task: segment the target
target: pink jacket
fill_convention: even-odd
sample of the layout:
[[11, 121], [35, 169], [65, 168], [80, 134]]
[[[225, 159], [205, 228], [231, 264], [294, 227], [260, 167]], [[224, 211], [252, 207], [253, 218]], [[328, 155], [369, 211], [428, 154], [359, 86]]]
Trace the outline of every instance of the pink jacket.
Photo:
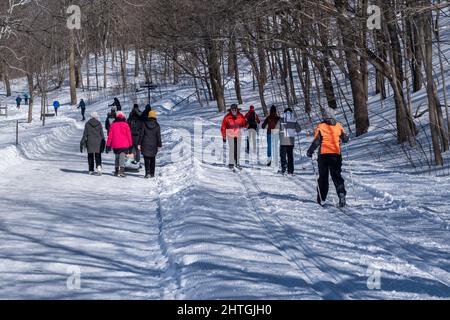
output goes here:
[[126, 121], [116, 121], [111, 125], [110, 129], [107, 142], [107, 146], [113, 149], [127, 149], [132, 147], [132, 139], [130, 127]]

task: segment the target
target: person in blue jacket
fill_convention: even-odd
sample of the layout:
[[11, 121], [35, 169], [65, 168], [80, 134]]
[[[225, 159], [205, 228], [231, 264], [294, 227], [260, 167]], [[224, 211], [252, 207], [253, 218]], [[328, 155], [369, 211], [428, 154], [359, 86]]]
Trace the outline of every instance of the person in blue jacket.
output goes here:
[[17, 105], [17, 109], [20, 109], [20, 107], [22, 99], [20, 96], [17, 96], [16, 101]]
[[86, 105], [83, 99], [81, 99], [81, 100], [78, 107], [76, 108], [80, 109], [81, 108], [82, 121], [85, 121], [85, 117]]
[[55, 112], [55, 116], [57, 116], [58, 110], [60, 106], [60, 105], [59, 101], [55, 101], [54, 100], [53, 105]]

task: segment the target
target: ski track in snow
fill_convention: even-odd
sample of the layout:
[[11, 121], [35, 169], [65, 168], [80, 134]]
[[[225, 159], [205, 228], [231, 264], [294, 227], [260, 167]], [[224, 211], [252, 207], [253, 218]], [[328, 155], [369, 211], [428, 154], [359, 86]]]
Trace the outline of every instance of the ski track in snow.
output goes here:
[[[425, 273], [432, 279], [435, 279], [448, 288], [450, 288], [450, 272], [439, 267], [431, 265], [429, 259], [430, 257], [408, 248], [408, 243], [388, 232], [380, 227], [375, 227], [362, 219], [367, 216], [361, 214], [361, 212], [351, 206], [341, 209], [334, 206], [326, 206], [324, 209], [331, 212], [347, 226], [351, 227], [360, 233], [370, 237], [375, 242], [380, 243], [384, 241], [390, 243], [388, 252]], [[298, 188], [306, 190], [307, 193], [314, 194], [316, 186], [303, 180], [301, 184], [297, 180], [291, 179]], [[363, 189], [367, 191], [371, 195], [379, 196], [383, 193], [372, 187], [363, 186]], [[385, 210], [389, 203], [381, 206]], [[333, 187], [331, 186], [329, 191], [333, 192]]]

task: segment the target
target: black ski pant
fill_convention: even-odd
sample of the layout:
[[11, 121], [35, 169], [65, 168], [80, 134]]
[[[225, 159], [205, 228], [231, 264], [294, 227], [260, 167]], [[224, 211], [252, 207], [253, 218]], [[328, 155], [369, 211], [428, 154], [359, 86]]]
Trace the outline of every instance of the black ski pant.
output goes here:
[[318, 181], [320, 192], [320, 197], [321, 201], [326, 201], [329, 189], [329, 176], [330, 174], [335, 187], [338, 194], [342, 193], [346, 194], [345, 186], [345, 182], [342, 176], [342, 156], [337, 154], [325, 154], [323, 155], [319, 155], [318, 159], [319, 173], [319, 181]]
[[154, 176], [155, 174], [156, 161], [156, 157], [144, 157], [145, 163], [145, 167], [146, 175], [149, 175]]
[[[93, 169], [96, 167], [102, 166], [102, 160], [101, 153], [88, 153], [88, 157], [89, 171], [93, 172], [95, 170]], [[94, 157], [95, 159], [95, 166], [94, 168], [94, 163]]]
[[82, 121], [85, 121], [85, 111], [87, 111], [83, 108], [81, 109]]
[[294, 146], [281, 146], [280, 150], [281, 162], [282, 172], [285, 173], [287, 169], [289, 174], [293, 174], [294, 172], [294, 154], [293, 156], [294, 150]]

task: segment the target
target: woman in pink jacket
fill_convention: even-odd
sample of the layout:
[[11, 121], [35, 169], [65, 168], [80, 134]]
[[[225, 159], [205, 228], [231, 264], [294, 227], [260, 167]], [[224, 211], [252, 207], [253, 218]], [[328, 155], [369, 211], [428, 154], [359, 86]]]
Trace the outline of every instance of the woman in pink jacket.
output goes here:
[[125, 115], [121, 112], [116, 113], [116, 119], [110, 128], [108, 136], [106, 152], [109, 153], [113, 149], [115, 156], [115, 176], [125, 177], [125, 164], [126, 154], [130, 154], [132, 151], [132, 140], [131, 131], [127, 122]]

